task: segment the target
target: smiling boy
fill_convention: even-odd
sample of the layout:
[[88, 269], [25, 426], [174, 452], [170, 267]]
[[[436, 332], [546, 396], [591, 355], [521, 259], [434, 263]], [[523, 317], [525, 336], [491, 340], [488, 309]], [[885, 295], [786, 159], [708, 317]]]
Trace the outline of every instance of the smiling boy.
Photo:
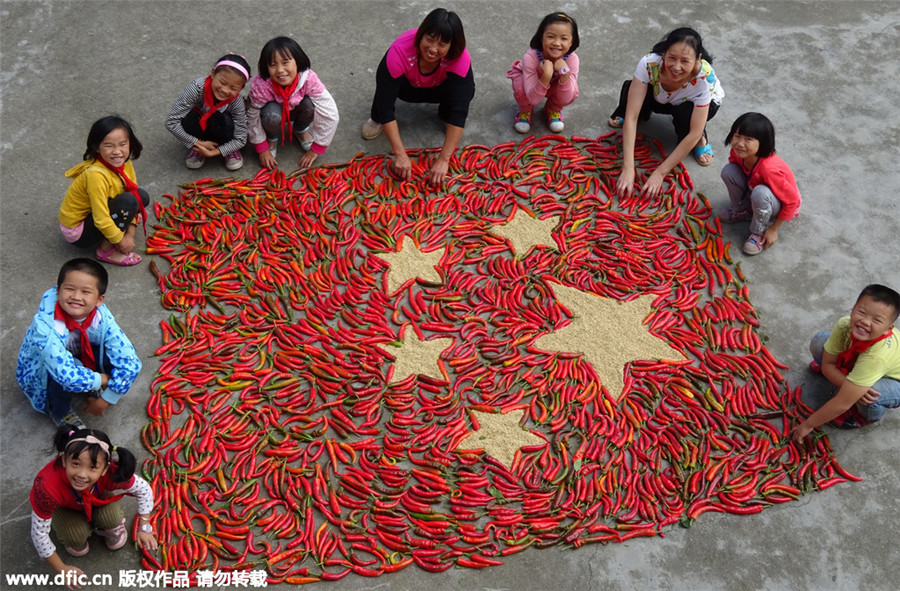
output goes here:
[[84, 423], [71, 407], [73, 395], [87, 395], [86, 412], [99, 416], [129, 390], [141, 369], [141, 363], [132, 345], [104, 304], [109, 277], [104, 267], [92, 259], [81, 258], [71, 260], [64, 264], [58, 276], [57, 286], [44, 293], [39, 309], [27, 331], [19, 354], [16, 373], [17, 381], [35, 409], [48, 414], [57, 425], [68, 424], [83, 429]]
[[900, 331], [894, 325], [900, 311], [900, 293], [881, 285], [872, 284], [862, 290], [849, 316], [840, 319], [830, 333], [820, 331], [812, 340], [810, 347], [814, 360], [810, 367], [820, 372], [839, 390], [828, 402], [792, 430], [791, 435], [799, 443], [810, 431], [830, 420], [843, 427], [858, 427], [881, 419], [886, 408], [897, 408], [900, 404]]

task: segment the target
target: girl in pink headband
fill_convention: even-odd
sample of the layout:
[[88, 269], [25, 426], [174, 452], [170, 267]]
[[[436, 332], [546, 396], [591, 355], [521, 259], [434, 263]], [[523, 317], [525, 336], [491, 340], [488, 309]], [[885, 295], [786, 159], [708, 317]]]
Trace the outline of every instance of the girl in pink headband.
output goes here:
[[230, 53], [218, 59], [209, 76], [194, 80], [184, 89], [174, 104], [166, 120], [166, 128], [188, 148], [185, 164], [190, 169], [200, 168], [208, 157], [224, 156], [226, 170], [233, 171], [242, 168], [243, 160], [240, 151], [247, 141], [247, 119], [244, 101], [239, 95], [250, 76], [250, 65], [243, 56]]
[[136, 459], [129, 450], [112, 445], [107, 435], [98, 430], [84, 429], [74, 430], [70, 425], [61, 425], [54, 438], [53, 445], [59, 455], [46, 465], [35, 478], [30, 497], [32, 509], [31, 534], [37, 552], [58, 573], [72, 571], [71, 580], [87, 580], [79, 567], [65, 564], [49, 537], [51, 527], [71, 556], [82, 556], [88, 553], [93, 526], [103, 538], [108, 549], [115, 550], [121, 548], [128, 540], [125, 516], [117, 501], [126, 494], [137, 498], [140, 525], [135, 540], [144, 549], [153, 550], [159, 546], [150, 520], [154, 502], [152, 490], [146, 480], [135, 474]]

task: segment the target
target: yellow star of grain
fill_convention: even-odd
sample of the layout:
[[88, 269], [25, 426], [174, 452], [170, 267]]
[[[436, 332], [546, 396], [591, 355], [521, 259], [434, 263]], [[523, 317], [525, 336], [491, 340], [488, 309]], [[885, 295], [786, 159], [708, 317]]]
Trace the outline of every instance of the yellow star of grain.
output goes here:
[[389, 268], [386, 272], [388, 293], [393, 295], [405, 282], [419, 278], [426, 282], [439, 283], [444, 282], [436, 269], [439, 265], [444, 253], [444, 249], [427, 252], [421, 251], [418, 246], [414, 244], [410, 247], [404, 247], [405, 236], [400, 239], [397, 251], [375, 255], [388, 263]]
[[402, 345], [394, 355], [394, 370], [390, 382], [395, 383], [402, 381], [411, 375], [427, 375], [439, 379], [446, 379], [445, 373], [442, 368], [439, 360], [441, 353], [453, 344], [453, 338], [441, 337], [429, 341], [419, 340], [413, 329], [409, 328], [405, 331], [402, 341]]
[[546, 440], [523, 428], [521, 424], [525, 409], [509, 411], [505, 414], [476, 411], [472, 410], [472, 415], [477, 421], [480, 429], [468, 433], [460, 442], [456, 449], [463, 450], [483, 449], [486, 454], [491, 456], [511, 469], [516, 451], [523, 447], [547, 444]]
[[533, 217], [528, 213], [520, 209], [513, 213], [514, 217], [505, 223], [491, 227], [489, 233], [505, 238], [510, 241], [518, 258], [524, 258], [533, 247], [540, 246], [546, 246], [550, 248], [557, 249], [556, 243], [553, 239], [552, 232], [560, 222], [560, 216], [552, 216], [543, 220]]
[[653, 310], [651, 303], [657, 296], [646, 294], [628, 302], [622, 302], [561, 285], [554, 285], [553, 289], [559, 302], [575, 316], [569, 324], [535, 340], [534, 347], [545, 351], [582, 353], [583, 359], [591, 363], [609, 394], [618, 401], [624, 393], [624, 366], [631, 361], [656, 359], [679, 360], [687, 359], [681, 352], [673, 348], [664, 340], [651, 334], [642, 323]]

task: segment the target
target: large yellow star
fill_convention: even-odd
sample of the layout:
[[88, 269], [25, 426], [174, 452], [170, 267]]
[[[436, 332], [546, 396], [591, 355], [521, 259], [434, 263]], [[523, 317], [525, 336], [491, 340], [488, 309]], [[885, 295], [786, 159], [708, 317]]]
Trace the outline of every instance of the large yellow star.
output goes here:
[[525, 409], [509, 411], [505, 414], [476, 411], [471, 410], [472, 416], [479, 424], [478, 430], [470, 432], [462, 439], [456, 449], [483, 449], [486, 454], [491, 456], [511, 469], [516, 451], [523, 447], [539, 445], [545, 445], [547, 441], [522, 427], [521, 422]]
[[642, 323], [653, 310], [651, 303], [657, 296], [645, 295], [628, 302], [622, 302], [561, 285], [553, 285], [557, 300], [573, 314], [571, 323], [555, 331], [537, 338], [533, 347], [546, 351], [567, 352], [580, 352], [585, 360], [591, 363], [610, 396], [618, 401], [624, 393], [624, 366], [631, 361], [655, 359], [682, 360], [687, 359], [681, 352], [673, 348], [664, 340], [651, 334]]
[[400, 238], [397, 251], [375, 255], [389, 264], [389, 268], [385, 273], [387, 277], [387, 289], [389, 294], [393, 294], [404, 284], [411, 279], [419, 278], [427, 282], [442, 283], [443, 281], [436, 269], [439, 265], [444, 253], [444, 249], [427, 252], [421, 251], [416, 243], [411, 247], [404, 248], [405, 236]]
[[446, 379], [446, 373], [440, 362], [440, 354], [453, 344], [453, 338], [441, 337], [429, 341], [419, 340], [414, 330], [407, 326], [402, 339], [402, 345], [394, 355], [393, 372], [389, 383], [396, 383], [402, 381], [411, 375], [426, 375], [440, 379]]
[[543, 221], [519, 209], [514, 212], [512, 219], [502, 224], [490, 227], [489, 232], [495, 235], [505, 238], [510, 241], [518, 258], [524, 258], [533, 247], [541, 245], [557, 249], [556, 243], [553, 239], [552, 232], [558, 225], [561, 220], [560, 216], [551, 216]]

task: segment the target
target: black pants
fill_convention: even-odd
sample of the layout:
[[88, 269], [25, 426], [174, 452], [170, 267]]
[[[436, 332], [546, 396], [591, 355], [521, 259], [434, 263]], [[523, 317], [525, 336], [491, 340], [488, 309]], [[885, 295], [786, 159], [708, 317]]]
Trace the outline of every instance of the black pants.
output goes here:
[[[117, 227], [124, 232], [140, 211], [137, 198], [130, 192], [124, 192], [108, 200], [110, 214]], [[95, 224], [92, 212], [85, 219], [81, 237], [73, 243], [77, 247], [85, 248], [95, 246], [106, 238]], [[144, 189], [137, 189], [145, 208], [149, 205], [150, 201], [149, 195]]]
[[[72, 399], [76, 395], [96, 396], [96, 394], [76, 393], [67, 391], [48, 374], [47, 385], [47, 412], [55, 421], [59, 421], [70, 412]], [[109, 374], [112, 370], [112, 365], [107, 354], [101, 360], [99, 344], [92, 344], [92, 349], [94, 354], [94, 358], [98, 361], [98, 367], [97, 371]]]
[[[639, 120], [646, 121], [650, 118], [651, 113], [658, 113], [672, 115], [678, 143], [688, 135], [694, 108], [694, 103], [689, 101], [676, 105], [658, 103], [653, 95], [652, 85], [648, 84], [646, 94], [639, 115]], [[619, 103], [611, 117], [625, 117], [629, 91], [632, 81], [628, 80], [623, 83], [620, 94]], [[707, 121], [711, 120], [715, 115], [719, 107], [715, 102], [711, 102], [708, 109]]]
[[192, 109], [182, 120], [181, 123], [184, 130], [191, 135], [203, 141], [212, 141], [219, 145], [225, 144], [233, 139], [234, 135], [234, 122], [232, 117], [227, 113], [216, 111], [207, 121], [207, 130], [201, 129], [200, 124], [201, 113]]

